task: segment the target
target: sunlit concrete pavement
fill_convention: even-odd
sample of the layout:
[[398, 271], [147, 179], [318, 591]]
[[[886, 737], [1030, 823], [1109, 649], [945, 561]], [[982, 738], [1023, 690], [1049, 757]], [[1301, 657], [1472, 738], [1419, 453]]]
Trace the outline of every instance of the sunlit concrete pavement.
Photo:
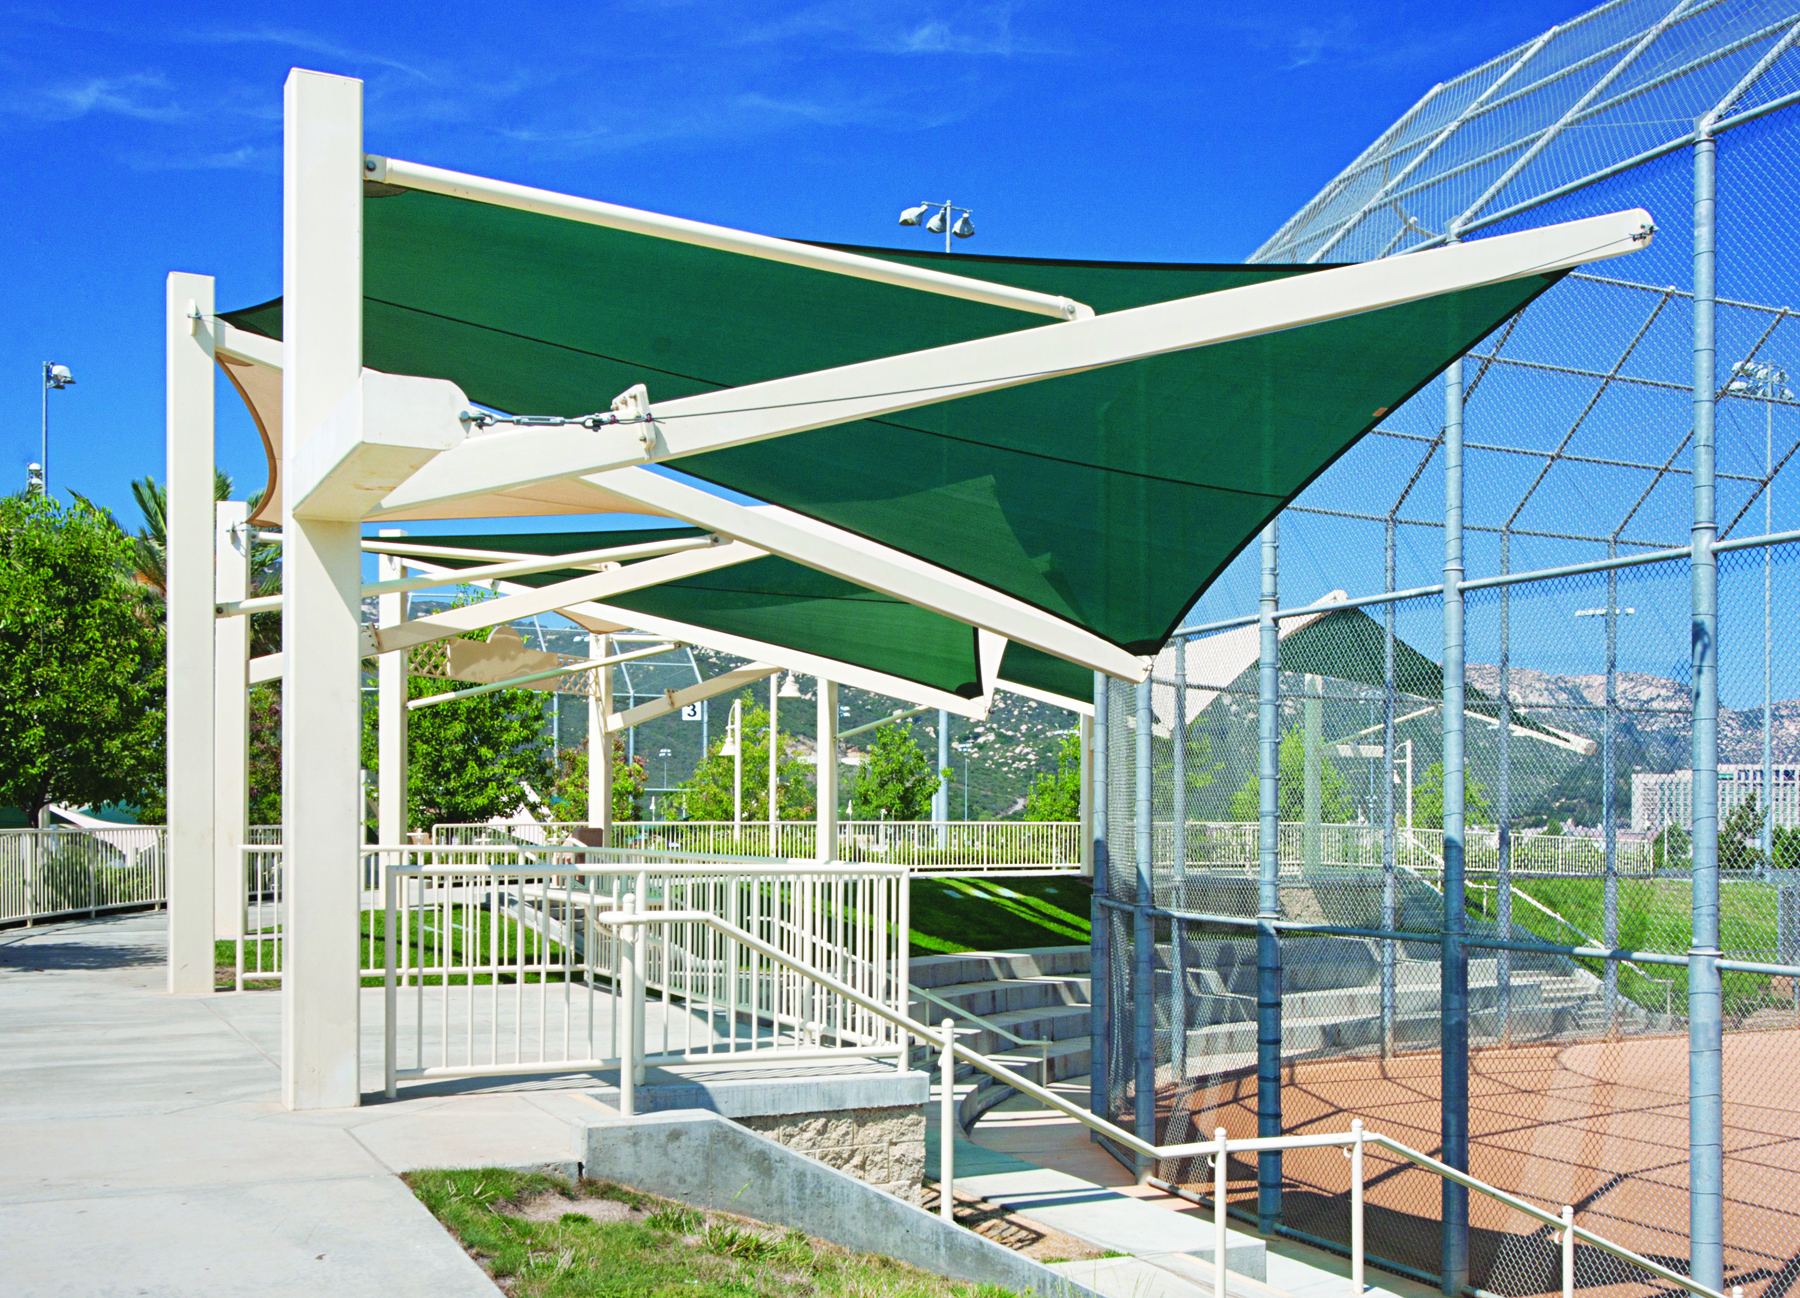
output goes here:
[[[172, 997], [163, 992], [166, 919], [161, 914], [0, 933], [0, 1247], [7, 1295], [134, 1296], [286, 1295], [492, 1297], [499, 1291], [417, 1202], [395, 1172], [429, 1166], [561, 1164], [570, 1157], [570, 1120], [597, 1108], [563, 1081], [454, 1083], [412, 1090], [396, 1104], [365, 1095], [365, 1108], [294, 1114], [279, 1106], [279, 992]], [[379, 1087], [379, 1057], [364, 1068], [365, 1087]]]

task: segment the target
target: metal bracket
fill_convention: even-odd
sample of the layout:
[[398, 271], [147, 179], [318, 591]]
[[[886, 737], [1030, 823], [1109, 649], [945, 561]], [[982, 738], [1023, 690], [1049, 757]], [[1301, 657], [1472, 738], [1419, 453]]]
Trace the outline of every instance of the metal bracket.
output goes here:
[[644, 460], [650, 461], [654, 454], [657, 438], [646, 386], [641, 383], [632, 386], [616, 397], [611, 404], [611, 411], [618, 422], [639, 423], [638, 439], [644, 448]]

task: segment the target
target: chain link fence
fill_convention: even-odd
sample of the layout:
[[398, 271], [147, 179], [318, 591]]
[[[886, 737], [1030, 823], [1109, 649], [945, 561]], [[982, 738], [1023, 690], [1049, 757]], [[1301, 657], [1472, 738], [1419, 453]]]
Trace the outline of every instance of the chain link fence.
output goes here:
[[[1274, 874], [1262, 870], [1259, 627], [1255, 627], [1261, 548], [1251, 544], [1189, 616], [1206, 633], [1170, 642], [1144, 690], [1112, 684], [1098, 723], [1104, 732], [1103, 1037], [1096, 1055], [1095, 1105], [1157, 1142], [1343, 1129], [1353, 1117], [1422, 1151], [1444, 1150], [1446, 1020], [1466, 1026], [1469, 1166], [1473, 1175], [1680, 1271], [1689, 1266], [1689, 953], [1694, 931], [1693, 429], [1695, 325], [1692, 150], [1648, 147], [1658, 112], [1690, 123], [1741, 80], [1736, 109], [1759, 112], [1800, 90], [1799, 12], [1733, 3], [1677, 10], [1653, 58], [1633, 53], [1666, 8], [1611, 4], [1437, 92], [1257, 254], [1260, 261], [1365, 259], [1432, 244], [1458, 212], [1481, 209], [1493, 234], [1644, 205], [1660, 226], [1653, 248], [1600, 273], [1572, 275], [1471, 351], [1463, 365], [1464, 741], [1466, 992], [1446, 975], [1445, 833], [1444, 598], [1434, 593], [1333, 610], [1332, 600], [1443, 587], [1446, 389], [1435, 384], [1392, 413], [1282, 515], [1278, 563], [1284, 611], [1279, 643]], [[1800, 1201], [1792, 1192], [1800, 1114], [1786, 1081], [1800, 1066], [1800, 920], [1800, 665], [1790, 611], [1800, 605], [1800, 543], [1732, 544], [1800, 527], [1790, 464], [1800, 446], [1800, 259], [1793, 258], [1800, 119], [1785, 108], [1719, 135], [1716, 459], [1720, 930], [1724, 960], [1776, 967], [1723, 971], [1724, 1281], [1757, 1298], [1785, 1298], [1800, 1272]], [[1307, 1150], [1229, 1167], [1233, 1212], [1342, 1251], [1348, 1244], [1348, 1165], [1339, 1150]], [[1371, 1154], [1367, 1247], [1387, 1267], [1437, 1283], [1442, 1272], [1443, 1182]], [[1518, 1297], [1561, 1290], [1562, 1246], [1538, 1221], [1477, 1194], [1469, 1206], [1469, 1286]], [[1633, 1296], [1667, 1292], [1664, 1283], [1584, 1244], [1576, 1249], [1576, 1287]], [[1162, 1163], [1155, 1175], [1208, 1193], [1212, 1172], [1199, 1160]], [[1624, 560], [1628, 565], [1518, 582], [1517, 575]], [[1502, 176], [1545, 136], [1557, 137], [1509, 180]]]

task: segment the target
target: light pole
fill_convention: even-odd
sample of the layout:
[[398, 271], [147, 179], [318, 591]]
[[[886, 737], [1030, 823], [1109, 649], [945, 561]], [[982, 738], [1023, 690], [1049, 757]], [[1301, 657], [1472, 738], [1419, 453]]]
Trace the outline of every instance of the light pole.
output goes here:
[[[1615, 812], [1616, 782], [1615, 738], [1617, 727], [1617, 619], [1622, 615], [1635, 615], [1635, 608], [1620, 608], [1616, 601], [1616, 574], [1608, 572], [1608, 603], [1603, 607], [1575, 611], [1574, 618], [1603, 617], [1605, 621], [1605, 655], [1604, 720], [1601, 782], [1604, 853], [1603, 864], [1603, 936], [1608, 948], [1617, 947], [1619, 932], [1616, 816]], [[1609, 1038], [1617, 1034], [1618, 964], [1608, 960], [1604, 970], [1604, 994]]]
[[68, 366], [45, 360], [42, 365], [43, 386], [42, 399], [41, 449], [38, 471], [38, 479], [41, 491], [47, 495], [48, 491], [48, 395], [51, 390], [58, 390], [74, 385], [75, 381]]
[[672, 749], [665, 747], [659, 750], [659, 756], [662, 758], [664, 779], [663, 786], [663, 791], [667, 791], [668, 787], [668, 759], [671, 755]]
[[[946, 254], [951, 251], [951, 236], [965, 239], [973, 236], [975, 231], [972, 221], [972, 210], [956, 207], [947, 200], [942, 202], [926, 201], [901, 213], [899, 224], [907, 226], [918, 226], [923, 222], [928, 232], [944, 234]], [[926, 212], [933, 212], [928, 221], [924, 219]], [[952, 222], [951, 217], [953, 213], [962, 213]]]
[[[1763, 489], [1765, 508], [1765, 535], [1772, 532], [1773, 455], [1772, 416], [1776, 400], [1792, 401], [1794, 393], [1788, 389], [1786, 369], [1768, 363], [1745, 360], [1734, 364], [1727, 392], [1761, 399], [1765, 406], [1765, 480]], [[1760, 847], [1766, 868], [1773, 865], [1772, 834], [1774, 820], [1771, 710], [1772, 702], [1772, 546], [1763, 548], [1764, 568], [1763, 686], [1762, 733], [1763, 818]]]

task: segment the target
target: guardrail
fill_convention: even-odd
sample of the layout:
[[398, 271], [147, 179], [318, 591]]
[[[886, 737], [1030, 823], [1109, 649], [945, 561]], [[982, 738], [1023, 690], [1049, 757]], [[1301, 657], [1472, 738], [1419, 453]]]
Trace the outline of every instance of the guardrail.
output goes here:
[[28, 926], [38, 922], [162, 905], [166, 900], [166, 832], [160, 826], [123, 826], [101, 830], [68, 828], [0, 830], [0, 923], [22, 922]]
[[[750, 858], [698, 860], [695, 853], [662, 855], [628, 849], [559, 849], [534, 863], [490, 859], [519, 849], [459, 845], [371, 850], [384, 882], [378, 937], [386, 1010], [386, 1081], [390, 1095], [400, 1079], [590, 1070], [661, 1063], [804, 1057], [903, 1056], [907, 1042], [887, 1021], [795, 974], [800, 969], [837, 979], [870, 1003], [888, 1007], [905, 1023], [907, 888], [903, 869]], [[639, 918], [631, 941], [621, 941], [610, 926], [627, 909]], [[720, 937], [696, 915], [731, 924], [732, 936]], [[779, 966], [757, 954], [767, 949], [782, 955]]]
[[[849, 820], [839, 822], [836, 859], [844, 862], [902, 864], [916, 874], [951, 875], [1002, 873], [1077, 873], [1083, 866], [1080, 822], [979, 821], [959, 822]], [[612, 828], [612, 842], [621, 846], [651, 847], [666, 850], [808, 859], [817, 857], [817, 825], [813, 822], [790, 822], [669, 821], [663, 822], [617, 822]], [[518, 820], [483, 824], [445, 823], [432, 828], [435, 845], [466, 845], [507, 841], [535, 844], [566, 842], [588, 829], [585, 823]]]
[[[935, 1046], [940, 1052], [943, 1137], [940, 1142], [940, 1211], [948, 1219], [954, 1202], [954, 1062], [958, 1058], [1072, 1118], [1125, 1149], [1153, 1161], [1210, 1156], [1214, 1173], [1212, 1211], [1215, 1234], [1215, 1295], [1226, 1298], [1227, 1172], [1230, 1155], [1316, 1148], [1345, 1148], [1351, 1157], [1351, 1294], [1362, 1295], [1366, 1259], [1364, 1220], [1365, 1178], [1364, 1155], [1370, 1145], [1498, 1202], [1559, 1232], [1564, 1298], [1573, 1298], [1575, 1246], [1578, 1240], [1698, 1298], [1725, 1298], [1724, 1294], [1574, 1223], [1572, 1207], [1553, 1213], [1382, 1134], [1366, 1131], [1358, 1118], [1347, 1132], [1232, 1139], [1219, 1127], [1211, 1141], [1159, 1146], [1144, 1140], [958, 1042], [954, 1021], [946, 1019], [935, 1032], [826, 973], [809, 967], [713, 913], [665, 911], [656, 922], [704, 925], [863, 1009], [868, 1015]], [[637, 942], [636, 931], [649, 926], [643, 916], [627, 908], [596, 914], [597, 923], [623, 927], [619, 941], [629, 947]], [[626, 1039], [627, 1058], [621, 1068], [621, 1113], [632, 1113], [633, 1041]]]

